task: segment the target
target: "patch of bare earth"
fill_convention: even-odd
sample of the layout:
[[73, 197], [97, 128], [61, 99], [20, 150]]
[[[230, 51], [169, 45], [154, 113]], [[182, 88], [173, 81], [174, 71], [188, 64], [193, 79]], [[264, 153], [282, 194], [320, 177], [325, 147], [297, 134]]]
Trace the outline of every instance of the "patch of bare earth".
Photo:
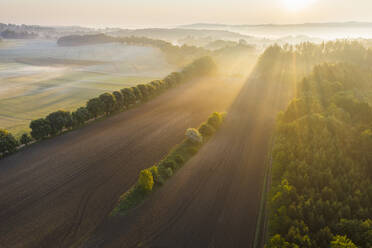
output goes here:
[[269, 141], [273, 129], [275, 116], [277, 109], [274, 98], [268, 94], [257, 79], [253, 78], [247, 82], [231, 107], [229, 111], [224, 124], [213, 138], [161, 188], [156, 192], [142, 205], [126, 216], [118, 218], [109, 218], [84, 245], [84, 247], [187, 247], [193, 248], [220, 247], [252, 247], [256, 229], [265, 169], [265, 160], [269, 147]]
[[[183, 139], [186, 128], [196, 127], [215, 111], [225, 111], [238, 93], [242, 84], [215, 78], [185, 84], [170, 90], [146, 104], [52, 139], [38, 143], [0, 161], [0, 247], [38, 247], [68, 247], [85, 239], [103, 222], [116, 203], [119, 196], [135, 182], [141, 169], [151, 166], [162, 158], [172, 147]], [[199, 182], [196, 177], [195, 182]]]

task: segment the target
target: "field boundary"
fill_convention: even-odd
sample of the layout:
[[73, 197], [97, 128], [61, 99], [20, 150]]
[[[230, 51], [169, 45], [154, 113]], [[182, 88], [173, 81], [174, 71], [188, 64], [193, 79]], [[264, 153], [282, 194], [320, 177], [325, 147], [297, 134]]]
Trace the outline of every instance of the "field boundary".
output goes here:
[[153, 194], [161, 187], [182, 167], [193, 157], [197, 154], [202, 147], [213, 137], [223, 123], [224, 119], [225, 113], [213, 112], [215, 113], [211, 114], [206, 122], [201, 123], [198, 129], [192, 128], [187, 128], [185, 135], [185, 139], [180, 143], [172, 147], [166, 156], [153, 166], [143, 170], [140, 172], [138, 180], [130, 189], [121, 195], [114, 209], [111, 211], [110, 216], [123, 216], [143, 203], [149, 196]]
[[272, 157], [272, 154], [275, 141], [274, 136], [272, 136], [269, 142], [270, 149], [266, 158], [265, 163], [265, 172], [261, 198], [260, 203], [259, 214], [257, 222], [254, 241], [253, 248], [263, 248], [265, 244], [267, 239], [268, 221], [268, 197], [271, 184]]
[[[2, 138], [1, 142], [6, 142], [8, 147], [1, 147], [0, 154], [0, 159], [16, 152], [23, 147], [19, 144], [31, 145], [47, 138], [53, 138], [86, 125], [100, 117], [106, 118], [115, 114], [126, 111], [133, 107], [143, 104], [163, 93], [171, 89], [194, 79], [201, 78], [211, 74], [216, 71], [216, 66], [213, 60], [209, 57], [203, 57], [196, 60], [184, 68], [179, 72], [174, 72], [165, 77], [163, 80], [158, 80], [143, 84], [138, 84], [137, 86], [124, 88], [119, 91], [115, 91], [111, 93], [104, 93], [87, 101], [86, 106], [82, 106], [73, 111], [66, 111], [60, 110], [50, 113], [44, 118], [40, 118], [30, 121], [31, 135], [24, 133], [25, 138], [14, 138], [13, 134], [9, 133], [7, 139]], [[12, 142], [8, 141], [9, 138]]]

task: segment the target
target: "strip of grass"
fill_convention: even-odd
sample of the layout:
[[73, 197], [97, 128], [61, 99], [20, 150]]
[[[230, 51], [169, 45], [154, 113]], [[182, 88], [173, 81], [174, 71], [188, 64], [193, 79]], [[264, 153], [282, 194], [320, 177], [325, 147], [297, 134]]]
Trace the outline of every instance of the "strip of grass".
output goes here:
[[110, 216], [117, 216], [126, 215], [129, 211], [142, 203], [146, 198], [160, 187], [180, 168], [192, 157], [196, 154], [203, 145], [209, 140], [219, 127], [224, 119], [224, 115], [220, 113], [214, 113], [209, 117], [207, 122], [201, 124], [198, 130], [193, 128], [186, 130], [186, 138], [179, 144], [174, 147], [160, 162], [149, 168], [141, 171], [139, 178], [136, 184], [134, 185], [120, 197], [117, 205], [111, 213]]
[[267, 202], [269, 198], [268, 197], [270, 186], [271, 178], [272, 156], [272, 149], [274, 142], [274, 138], [272, 137], [270, 141], [270, 150], [267, 156], [265, 163], [266, 168], [265, 169], [265, 173], [263, 186], [261, 198], [260, 203], [259, 214], [256, 226], [254, 244], [253, 243], [253, 248], [255, 248], [264, 247], [264, 246], [266, 242], [267, 230], [267, 226], [268, 202]]

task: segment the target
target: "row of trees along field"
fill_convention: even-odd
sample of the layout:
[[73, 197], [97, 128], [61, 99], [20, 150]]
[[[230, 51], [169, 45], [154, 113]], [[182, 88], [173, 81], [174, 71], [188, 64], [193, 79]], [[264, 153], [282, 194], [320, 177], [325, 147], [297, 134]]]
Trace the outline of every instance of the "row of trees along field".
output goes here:
[[163, 185], [166, 181], [193, 156], [197, 153], [200, 148], [208, 141], [219, 128], [223, 121], [225, 114], [216, 112], [209, 116], [208, 120], [202, 124], [198, 129], [192, 128], [186, 129], [185, 138], [181, 143], [177, 145], [158, 163], [147, 169], [142, 170], [139, 175], [137, 183], [121, 196], [117, 205], [111, 214], [114, 215], [125, 215], [128, 211], [144, 201], [147, 196], [156, 189]]
[[[298, 83], [296, 98], [292, 100], [286, 110], [278, 116], [273, 156], [272, 173], [272, 186], [270, 194], [269, 237], [267, 248], [278, 247], [333, 247], [372, 247], [372, 107], [372, 90], [371, 53], [362, 53], [363, 49], [356, 43], [336, 43], [329, 46], [310, 46], [312, 50], [322, 52], [308, 57], [315, 63], [321, 61], [316, 56], [328, 56], [352, 61], [352, 64], [340, 63], [332, 64], [326, 63], [315, 66], [311, 73]], [[334, 48], [339, 45], [347, 47], [342, 49]]]
[[72, 112], [61, 110], [51, 113], [44, 118], [41, 118], [31, 121], [30, 125], [31, 131], [31, 137], [27, 134], [22, 135], [19, 141], [8, 131], [0, 129], [0, 156], [15, 152], [20, 143], [27, 145], [33, 140], [39, 140], [60, 134], [62, 131], [67, 130], [81, 126], [90, 120], [105, 115], [107, 116], [127, 109], [139, 103], [144, 102], [157, 95], [165, 90], [177, 85], [208, 74], [216, 70], [216, 66], [213, 60], [209, 57], [204, 57], [196, 60], [179, 72], [173, 72], [162, 80], [158, 80], [145, 84], [140, 84], [134, 87], [121, 89], [120, 91], [115, 91], [111, 93], [104, 93], [97, 97], [91, 99], [87, 101], [86, 106], [79, 108]]

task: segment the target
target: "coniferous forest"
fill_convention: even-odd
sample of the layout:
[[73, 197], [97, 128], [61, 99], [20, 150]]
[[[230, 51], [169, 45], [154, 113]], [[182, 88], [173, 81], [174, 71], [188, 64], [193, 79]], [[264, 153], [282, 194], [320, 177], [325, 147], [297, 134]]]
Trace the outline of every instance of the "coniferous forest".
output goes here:
[[[291, 72], [307, 75], [292, 85], [294, 97], [285, 110], [278, 115], [274, 140], [272, 172], [272, 185], [269, 198], [270, 213], [269, 222], [269, 237], [268, 247], [372, 247], [372, 106], [371, 108], [372, 96], [371, 50], [365, 49], [359, 44], [344, 41], [319, 45], [305, 44], [295, 48], [295, 50], [276, 47], [270, 49], [278, 56], [297, 58]], [[305, 73], [312, 64], [316, 64], [308, 74]]]

